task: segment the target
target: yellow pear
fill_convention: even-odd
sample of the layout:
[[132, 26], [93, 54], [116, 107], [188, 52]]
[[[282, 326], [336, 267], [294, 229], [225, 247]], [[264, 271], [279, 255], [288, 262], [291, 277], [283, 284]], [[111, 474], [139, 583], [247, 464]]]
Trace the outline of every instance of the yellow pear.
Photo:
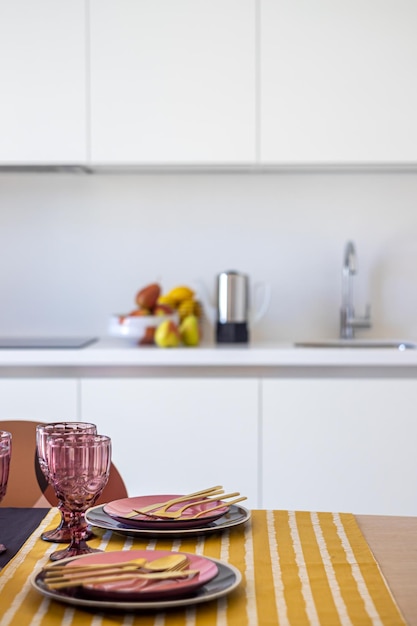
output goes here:
[[178, 327], [176, 323], [170, 320], [165, 320], [157, 327], [155, 332], [154, 339], [155, 344], [161, 347], [176, 347], [180, 345], [181, 339]]
[[185, 317], [181, 323], [179, 330], [181, 338], [184, 344], [188, 346], [195, 346], [199, 344], [200, 338], [200, 333], [199, 329], [198, 318], [193, 314]]

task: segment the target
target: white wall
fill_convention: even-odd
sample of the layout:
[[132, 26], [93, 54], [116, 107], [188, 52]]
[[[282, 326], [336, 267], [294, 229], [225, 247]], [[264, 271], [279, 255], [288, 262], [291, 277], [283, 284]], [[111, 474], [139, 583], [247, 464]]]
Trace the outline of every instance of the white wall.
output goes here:
[[357, 245], [359, 273], [355, 279], [356, 313], [363, 314], [367, 300], [372, 304], [373, 330], [361, 332], [367, 336], [417, 338], [417, 173], [235, 173], [198, 173], [126, 174], [0, 174], [0, 291], [1, 297], [0, 334], [106, 334], [109, 313], [127, 311], [133, 306], [136, 290], [157, 279], [165, 289], [202, 278], [214, 299], [215, 275], [221, 270], [236, 269], [249, 273], [253, 281], [264, 279], [272, 284], [273, 294], [268, 316], [252, 331], [253, 340], [287, 340], [338, 336], [343, 247], [350, 237]]

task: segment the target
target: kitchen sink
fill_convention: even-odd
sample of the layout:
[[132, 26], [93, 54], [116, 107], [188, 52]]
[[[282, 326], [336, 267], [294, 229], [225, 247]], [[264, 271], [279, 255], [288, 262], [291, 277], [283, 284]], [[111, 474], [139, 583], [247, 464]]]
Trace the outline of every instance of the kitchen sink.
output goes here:
[[395, 349], [403, 351], [409, 349], [417, 349], [417, 342], [385, 339], [370, 339], [366, 340], [362, 339], [336, 339], [334, 340], [300, 341], [293, 344], [297, 347], [310, 348], [326, 348], [373, 349]]

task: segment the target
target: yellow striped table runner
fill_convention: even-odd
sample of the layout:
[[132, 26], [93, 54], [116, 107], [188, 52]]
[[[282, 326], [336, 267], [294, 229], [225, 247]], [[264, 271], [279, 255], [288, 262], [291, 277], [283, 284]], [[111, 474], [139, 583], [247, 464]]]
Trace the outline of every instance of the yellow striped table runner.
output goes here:
[[44, 597], [30, 586], [30, 576], [47, 563], [51, 552], [62, 547], [39, 539], [41, 531], [58, 524], [57, 510], [53, 508], [14, 558], [0, 573], [0, 626], [308, 626], [399, 626], [405, 624], [373, 556], [352, 514], [279, 511], [253, 511], [251, 521], [222, 533], [203, 537], [172, 540], [144, 540], [99, 530], [91, 545], [105, 550], [166, 549], [196, 553], [230, 562], [242, 572], [242, 584], [230, 595], [212, 602], [170, 611], [142, 612], [100, 612], [62, 604]]

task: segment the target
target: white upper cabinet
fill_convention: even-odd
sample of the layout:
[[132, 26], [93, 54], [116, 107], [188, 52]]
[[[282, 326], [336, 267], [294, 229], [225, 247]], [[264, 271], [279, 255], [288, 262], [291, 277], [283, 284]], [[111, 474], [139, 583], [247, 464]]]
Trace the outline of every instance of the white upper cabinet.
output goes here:
[[0, 0], [0, 165], [86, 164], [107, 166], [302, 165], [386, 164], [417, 163], [417, 1], [409, 0], [170, 0]]
[[86, 33], [85, 0], [0, 0], [0, 67], [1, 87], [0, 110], [0, 165], [85, 163], [87, 158], [86, 109]]
[[261, 4], [261, 139], [261, 161], [268, 163], [356, 164], [417, 162], [417, 2], [411, 0], [263, 0]]
[[93, 164], [192, 164], [253, 163], [255, 159], [255, 0], [90, 0], [91, 116], [91, 159]]

